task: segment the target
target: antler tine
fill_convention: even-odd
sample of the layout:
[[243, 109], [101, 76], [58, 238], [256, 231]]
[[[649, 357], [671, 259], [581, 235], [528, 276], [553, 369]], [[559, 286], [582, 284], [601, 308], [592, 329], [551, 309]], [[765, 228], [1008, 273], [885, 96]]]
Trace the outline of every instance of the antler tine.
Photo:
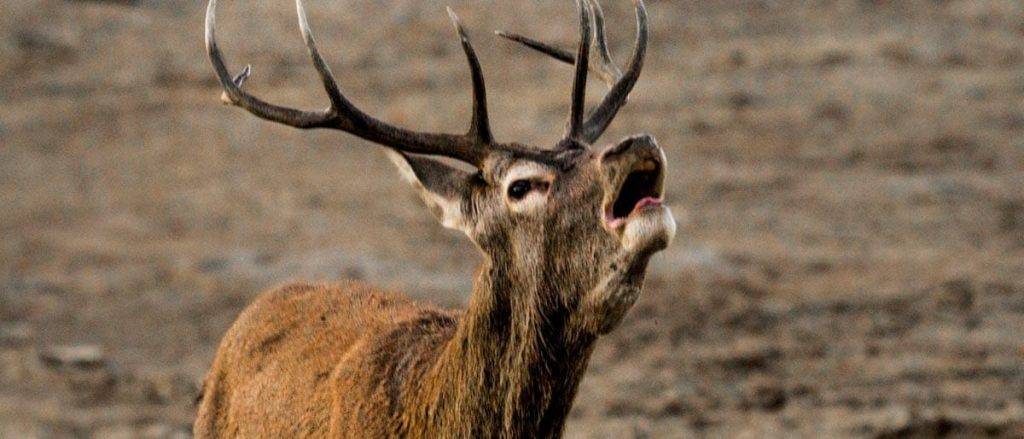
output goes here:
[[228, 103], [246, 110], [257, 117], [301, 129], [320, 128], [330, 128], [344, 131], [369, 141], [401, 151], [416, 154], [440, 155], [460, 160], [479, 167], [490, 153], [499, 147], [492, 144], [490, 130], [487, 126], [486, 107], [483, 88], [483, 78], [471, 47], [467, 49], [468, 40], [464, 39], [463, 45], [469, 58], [474, 78], [474, 121], [469, 135], [458, 135], [415, 132], [391, 125], [370, 116], [359, 109], [342, 94], [329, 68], [317, 49], [301, 0], [296, 0], [297, 13], [301, 30], [309, 53], [331, 102], [329, 109], [318, 111], [305, 111], [270, 104], [243, 91], [241, 87], [250, 74], [249, 66], [235, 78], [231, 78], [215, 38], [215, 20], [216, 0], [210, 0], [207, 8], [206, 25], [206, 39], [209, 56], [224, 91], [222, 98]]
[[[586, 0], [591, 6], [593, 16], [595, 35], [593, 43], [601, 57], [590, 59], [590, 71], [600, 77], [610, 89], [621, 76], [621, 72], [611, 59], [609, 50], [607, 45], [603, 11], [596, 0]], [[499, 30], [494, 33], [501, 37], [520, 44], [567, 64], [575, 65], [575, 55], [572, 51], [544, 42], [530, 38], [520, 34]]]
[[331, 109], [336, 112], [344, 108], [355, 108], [342, 94], [333, 74], [325, 61], [318, 51], [314, 37], [310, 28], [304, 6], [301, 0], [296, 0], [296, 8], [300, 29], [308, 51], [314, 66], [323, 83], [325, 89], [331, 102]]
[[595, 37], [594, 41], [601, 59], [597, 69], [605, 80], [609, 87], [622, 76], [622, 73], [614, 63], [611, 58], [610, 51], [607, 44], [604, 15], [598, 0], [589, 0], [593, 13], [595, 28]]
[[634, 87], [643, 68], [649, 36], [647, 12], [643, 0], [633, 0], [636, 12], [637, 28], [637, 36], [631, 62], [626, 72], [615, 84], [597, 108], [589, 115], [584, 127], [583, 138], [588, 144], [595, 141], [602, 135], [623, 105], [627, 102], [630, 93]]
[[257, 117], [276, 122], [300, 128], [312, 128], [328, 126], [333, 116], [328, 112], [315, 112], [298, 110], [274, 105], [261, 100], [245, 92], [241, 88], [244, 82], [251, 74], [251, 67], [247, 65], [240, 74], [233, 78], [229, 74], [215, 37], [215, 22], [216, 0], [211, 0], [208, 5], [205, 26], [205, 36], [208, 53], [219, 81], [223, 89], [221, 100], [229, 104], [244, 108]]
[[494, 140], [489, 123], [485, 82], [479, 60], [471, 43], [468, 35], [459, 18], [452, 9], [448, 7], [449, 16], [459, 35], [461, 44], [470, 68], [473, 87], [473, 115], [469, 135], [474, 136], [483, 144], [492, 144]]
[[518, 34], [500, 30], [496, 30], [495, 34], [501, 37], [521, 44], [527, 47], [552, 57], [559, 61], [572, 65], [575, 63], [575, 54], [568, 50]]
[[585, 0], [576, 0], [580, 15], [580, 39], [575, 59], [575, 72], [572, 93], [570, 115], [566, 138], [578, 141], [584, 127], [583, 122], [585, 107], [585, 99], [589, 62], [589, 55], [591, 32], [591, 21], [589, 3]]

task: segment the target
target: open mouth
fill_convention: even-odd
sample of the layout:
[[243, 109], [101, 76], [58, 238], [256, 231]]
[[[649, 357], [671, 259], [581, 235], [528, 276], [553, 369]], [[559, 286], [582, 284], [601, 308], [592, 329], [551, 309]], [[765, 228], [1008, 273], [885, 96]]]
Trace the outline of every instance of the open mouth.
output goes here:
[[605, 216], [608, 226], [614, 229], [623, 225], [632, 216], [646, 210], [661, 207], [663, 202], [662, 197], [664, 180], [661, 165], [653, 160], [643, 160], [635, 165], [620, 185], [617, 197], [605, 207]]

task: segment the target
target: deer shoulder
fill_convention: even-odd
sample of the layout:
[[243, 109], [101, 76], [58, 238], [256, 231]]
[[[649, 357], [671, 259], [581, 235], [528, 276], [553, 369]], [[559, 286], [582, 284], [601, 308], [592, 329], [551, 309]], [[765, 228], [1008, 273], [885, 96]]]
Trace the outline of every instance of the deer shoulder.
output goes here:
[[[335, 412], [339, 419], [357, 417], [359, 404], [346, 403], [345, 395], [356, 394], [385, 396], [379, 402], [389, 406], [392, 392], [398, 391], [407, 375], [398, 375], [398, 367], [414, 367], [419, 355], [429, 350], [430, 341], [420, 336], [429, 333], [438, 339], [454, 328], [458, 317], [453, 313], [415, 304], [403, 296], [378, 290], [362, 283], [348, 282], [335, 284], [291, 284], [263, 293], [237, 319], [222, 339], [214, 365], [204, 384], [200, 413], [222, 415], [220, 419], [199, 419], [196, 434], [283, 437], [314, 436], [330, 428], [330, 407], [349, 408]], [[406, 357], [407, 363], [390, 361], [397, 355]], [[245, 419], [261, 419], [259, 423], [237, 422]], [[267, 405], [264, 401], [280, 401], [280, 405]]]

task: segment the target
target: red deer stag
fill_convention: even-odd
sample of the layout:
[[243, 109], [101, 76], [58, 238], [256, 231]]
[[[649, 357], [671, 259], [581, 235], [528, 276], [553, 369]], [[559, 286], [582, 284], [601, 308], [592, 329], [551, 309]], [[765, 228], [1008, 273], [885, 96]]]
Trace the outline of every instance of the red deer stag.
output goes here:
[[[194, 431], [197, 437], [329, 437], [508, 438], [559, 437], [598, 337], [614, 329], [639, 296], [650, 257], [668, 246], [675, 233], [675, 220], [662, 201], [666, 157], [651, 135], [637, 135], [599, 149], [592, 147], [626, 101], [642, 69], [648, 38], [647, 15], [642, 1], [634, 0], [638, 30], [631, 62], [624, 74], [611, 64], [604, 36], [604, 20], [596, 0], [577, 0], [581, 36], [574, 53], [518, 35], [500, 34], [576, 66], [565, 138], [549, 149], [496, 141], [489, 126], [484, 82], [477, 56], [456, 15], [450, 14], [469, 64], [473, 89], [472, 120], [467, 134], [420, 133], [397, 127], [365, 114], [343, 95], [314, 41], [301, 1], [296, 1], [299, 23], [308, 50], [331, 103], [322, 111], [305, 111], [269, 104], [242, 89], [250, 68], [232, 79], [215, 40], [215, 0], [210, 0], [205, 20], [208, 54], [224, 91], [223, 100], [258, 117], [297, 128], [334, 128], [387, 147], [401, 172], [444, 226], [464, 232], [484, 256], [466, 311], [446, 311], [354, 282], [331, 285], [294, 284], [266, 292], [243, 312], [224, 337], [206, 379]], [[585, 86], [591, 69], [609, 84], [611, 90], [597, 107], [585, 113]], [[427, 156], [443, 156], [473, 166], [470, 173]], [[590, 59], [591, 45], [599, 55]]]

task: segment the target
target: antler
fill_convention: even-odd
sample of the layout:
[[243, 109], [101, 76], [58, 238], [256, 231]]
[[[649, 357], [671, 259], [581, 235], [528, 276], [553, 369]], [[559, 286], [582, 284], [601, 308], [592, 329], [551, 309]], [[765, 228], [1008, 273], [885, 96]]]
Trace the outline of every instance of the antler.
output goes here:
[[251, 66], [246, 66], [240, 74], [231, 78], [215, 38], [215, 18], [216, 0], [209, 0], [206, 18], [206, 42], [209, 56], [223, 89], [222, 101], [246, 110], [257, 117], [301, 129], [322, 128], [338, 129], [372, 142], [378, 143], [407, 153], [439, 155], [461, 160], [479, 167], [490, 153], [500, 147], [494, 143], [488, 119], [484, 81], [478, 59], [466, 33], [455, 14], [449, 8], [449, 13], [460, 37], [463, 49], [468, 60], [473, 82], [473, 119], [468, 133], [464, 135], [441, 134], [416, 132], [393, 126], [370, 116], [359, 109], [342, 94], [330, 69], [318, 51], [301, 0], [295, 0], [299, 23], [309, 53], [330, 100], [330, 107], [320, 111], [306, 111], [274, 105], [245, 92], [242, 88], [244, 82], [251, 74]]
[[591, 34], [591, 26], [589, 0], [576, 0], [580, 15], [580, 39], [575, 58], [575, 73], [572, 92], [571, 105], [568, 127], [566, 135], [566, 139], [580, 140], [583, 127], [583, 120], [585, 108], [585, 98], [589, 61], [589, 54]]
[[[603, 12], [597, 0], [584, 0], [590, 7], [596, 31], [593, 43], [601, 57], [592, 59], [588, 57], [580, 50], [575, 54], [565, 49], [521, 35], [502, 31], [496, 32], [500, 36], [521, 44], [566, 63], [576, 65], [578, 79], [581, 66], [585, 66], [603, 79], [610, 89], [600, 105], [593, 110], [583, 123], [575, 140], [592, 143], [600, 137], [628, 99], [629, 94], [637, 82], [644, 63], [649, 34], [646, 9], [642, 0], [634, 0], [637, 20], [637, 35], [631, 63], [624, 75], [612, 61], [607, 44]], [[589, 20], [586, 26], [581, 25], [581, 49], [584, 43], [589, 44]], [[574, 105], [576, 105], [575, 96], [576, 85], [574, 84]], [[586, 7], [579, 5], [584, 15]]]

